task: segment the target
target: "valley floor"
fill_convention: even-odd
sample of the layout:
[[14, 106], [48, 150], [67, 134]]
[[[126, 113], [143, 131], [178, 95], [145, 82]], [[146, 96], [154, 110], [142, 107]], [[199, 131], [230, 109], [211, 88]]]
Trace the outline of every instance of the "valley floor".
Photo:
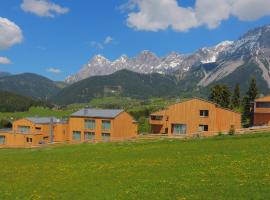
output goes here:
[[259, 134], [236, 136], [220, 136], [213, 138], [190, 140], [161, 139], [132, 142], [114, 143], [87, 144], [53, 147], [38, 149], [0, 149], [0, 199], [58, 199], [179, 199], [244, 199], [270, 199], [270, 159], [269, 155], [270, 145], [270, 133]]

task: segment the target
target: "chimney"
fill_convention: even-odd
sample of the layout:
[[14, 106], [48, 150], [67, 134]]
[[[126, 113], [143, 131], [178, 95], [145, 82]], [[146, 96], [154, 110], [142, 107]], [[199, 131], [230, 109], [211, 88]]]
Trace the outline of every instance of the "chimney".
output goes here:
[[54, 129], [54, 124], [53, 117], [51, 117], [50, 120], [50, 143], [53, 144], [54, 140], [54, 132], [53, 127]]

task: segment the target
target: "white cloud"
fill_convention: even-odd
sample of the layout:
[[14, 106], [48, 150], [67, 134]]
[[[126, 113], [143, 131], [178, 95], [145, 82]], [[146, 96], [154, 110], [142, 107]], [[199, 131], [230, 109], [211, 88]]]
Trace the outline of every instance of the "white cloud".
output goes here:
[[0, 17], [0, 49], [6, 49], [16, 44], [21, 43], [23, 39], [23, 35], [21, 30], [20, 27], [13, 22], [5, 18]]
[[188, 31], [189, 29], [201, 26], [206, 26], [211, 29], [219, 26], [222, 21], [227, 19], [232, 16], [236, 17], [240, 20], [245, 21], [249, 21], [256, 20], [264, 16], [270, 16], [270, 0], [196, 0], [194, 7], [185, 7], [181, 6], [181, 1], [173, 0], [129, 0], [129, 2], [120, 8], [124, 8], [128, 11], [127, 22], [128, 26], [137, 30], [154, 31], [164, 30], [170, 28], [176, 31]]
[[95, 41], [91, 41], [90, 44], [91, 46], [99, 50], [105, 49], [104, 48], [103, 44], [100, 43]]
[[241, 20], [246, 21], [250, 21], [258, 19], [265, 16], [269, 16], [270, 14], [270, 1], [268, 0], [236, 0], [232, 5], [232, 14], [236, 16]]
[[48, 72], [55, 74], [60, 74], [62, 71], [60, 69], [52, 67], [51, 67], [47, 69], [47, 73]]
[[21, 7], [23, 11], [32, 13], [41, 17], [53, 17], [57, 14], [64, 14], [70, 11], [69, 10], [69, 9], [65, 7], [61, 7], [61, 6], [54, 3], [48, 0], [23, 0]]
[[114, 39], [110, 36], [107, 36], [104, 41], [104, 44], [110, 44], [113, 40]]
[[107, 36], [104, 40], [103, 42], [91, 41], [90, 44], [91, 46], [99, 50], [103, 50], [107, 45], [112, 44], [112, 43], [114, 40], [111, 36]]
[[178, 6], [177, 0], [134, 0], [129, 2], [133, 3], [133, 8], [135, 3], [138, 7], [138, 11], [132, 12], [128, 14], [127, 25], [139, 30], [147, 30], [154, 31], [163, 30], [172, 27], [174, 30], [183, 31], [187, 30], [197, 25], [197, 23], [194, 12], [191, 8], [185, 8]]
[[0, 64], [11, 64], [12, 62], [6, 57], [0, 57]]

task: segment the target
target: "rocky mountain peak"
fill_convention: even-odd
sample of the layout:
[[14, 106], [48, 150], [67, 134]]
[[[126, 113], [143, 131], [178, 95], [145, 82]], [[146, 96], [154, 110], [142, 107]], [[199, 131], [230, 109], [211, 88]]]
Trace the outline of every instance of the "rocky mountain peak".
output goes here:
[[161, 61], [160, 60], [153, 52], [152, 52], [148, 50], [144, 50], [138, 54], [135, 58], [135, 61], [138, 62], [145, 62], [147, 64], [156, 64]]
[[[148, 50], [141, 51], [137, 56], [130, 58], [125, 55], [120, 56], [117, 60], [111, 61], [101, 55], [98, 55], [94, 57], [76, 74], [68, 78], [65, 82], [72, 83], [92, 76], [101, 75], [105, 75], [113, 73], [119, 70], [124, 69], [145, 74], [153, 73], [168, 74], [178, 74], [177, 77], [185, 77], [186, 74], [203, 65], [212, 65], [211, 70], [204, 71], [205, 75], [205, 80], [202, 80], [200, 85], [205, 86], [216, 80], [218, 80], [227, 76], [240, 66], [251, 59], [256, 63], [259, 63], [261, 69], [265, 71], [264, 63], [270, 63], [270, 25], [265, 25], [267, 26], [257, 28], [250, 31], [245, 34], [236, 41], [229, 41], [227, 40], [219, 43], [211, 47], [205, 47], [198, 50], [193, 53], [186, 55], [180, 54], [176, 52], [172, 52], [166, 56], [160, 57]], [[270, 87], [270, 74], [267, 79]], [[268, 77], [267, 72], [265, 72], [263, 76]], [[262, 59], [263, 65], [261, 62]]]
[[124, 63], [128, 62], [129, 59], [127, 55], [124, 54], [122, 55], [117, 59], [113, 62], [115, 63]]
[[99, 54], [95, 56], [90, 60], [90, 63], [103, 64], [111, 62], [106, 58], [103, 56]]

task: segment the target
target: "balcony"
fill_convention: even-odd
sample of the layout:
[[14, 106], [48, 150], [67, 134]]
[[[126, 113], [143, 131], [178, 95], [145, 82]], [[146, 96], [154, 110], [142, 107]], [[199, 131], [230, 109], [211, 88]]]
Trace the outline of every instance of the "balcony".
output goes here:
[[150, 118], [150, 124], [155, 125], [160, 125], [164, 124], [165, 121], [168, 121], [168, 116], [155, 115], [151, 115]]

